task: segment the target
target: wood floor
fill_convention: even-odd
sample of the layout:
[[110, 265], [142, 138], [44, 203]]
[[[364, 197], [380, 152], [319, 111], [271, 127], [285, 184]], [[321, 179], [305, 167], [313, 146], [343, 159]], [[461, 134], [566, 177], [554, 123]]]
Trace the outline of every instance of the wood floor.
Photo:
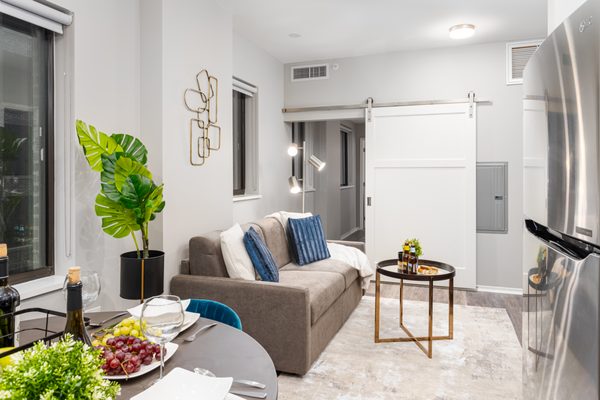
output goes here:
[[[456, 289], [454, 293], [454, 304], [461, 305], [476, 306], [498, 308], [504, 308], [507, 312], [520, 342], [521, 342], [522, 324], [522, 296], [518, 295], [513, 295], [471, 291]], [[405, 284], [404, 289], [404, 299], [409, 300], [424, 301], [428, 301], [428, 288], [414, 285]], [[389, 298], [399, 298], [399, 284], [382, 282], [381, 287], [381, 296]], [[448, 296], [447, 289], [441, 288], [440, 289], [434, 288], [434, 302], [444, 303], [448, 303]], [[375, 284], [372, 282], [366, 294], [370, 296], [374, 296], [375, 290]]]

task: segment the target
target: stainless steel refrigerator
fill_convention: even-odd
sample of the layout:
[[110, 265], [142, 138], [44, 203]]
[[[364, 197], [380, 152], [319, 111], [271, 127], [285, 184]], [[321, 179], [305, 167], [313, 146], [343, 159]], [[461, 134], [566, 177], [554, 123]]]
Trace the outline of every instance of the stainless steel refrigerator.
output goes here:
[[523, 277], [524, 282], [523, 359], [524, 398], [556, 400], [567, 399], [599, 399], [599, 363], [600, 237], [600, 137], [599, 126], [600, 0], [588, 0], [545, 40], [529, 61], [524, 74], [524, 145], [523, 162], [524, 182]]

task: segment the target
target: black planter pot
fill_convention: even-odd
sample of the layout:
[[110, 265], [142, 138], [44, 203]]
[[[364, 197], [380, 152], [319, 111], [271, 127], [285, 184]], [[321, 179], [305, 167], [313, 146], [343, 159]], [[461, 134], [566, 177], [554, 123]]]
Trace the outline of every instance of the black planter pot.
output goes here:
[[121, 254], [120, 283], [120, 297], [133, 300], [143, 300], [163, 293], [164, 279], [164, 252], [155, 250], [149, 250], [149, 257], [144, 259], [138, 259], [136, 251], [128, 252]]

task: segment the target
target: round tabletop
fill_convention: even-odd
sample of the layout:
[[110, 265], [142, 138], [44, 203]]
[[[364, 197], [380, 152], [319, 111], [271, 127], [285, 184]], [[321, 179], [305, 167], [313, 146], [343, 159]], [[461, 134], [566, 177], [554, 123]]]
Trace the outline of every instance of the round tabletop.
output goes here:
[[389, 259], [377, 263], [376, 268], [377, 272], [386, 276], [403, 280], [422, 281], [436, 281], [447, 280], [455, 277], [455, 268], [452, 266], [441, 262], [423, 259], [419, 261], [419, 266], [426, 266], [435, 267], [438, 269], [438, 273], [434, 275], [423, 274], [419, 273], [415, 274], [406, 272], [398, 269], [398, 259]]
[[[230, 377], [260, 382], [266, 385], [266, 389], [256, 389], [234, 384], [233, 388], [243, 391], [267, 392], [267, 399], [274, 400], [278, 397], [278, 386], [276, 370], [270, 357], [264, 348], [250, 336], [242, 331], [221, 323], [199, 334], [193, 342], [186, 342], [182, 340], [200, 327], [216, 322], [210, 319], [200, 318], [197, 322], [172, 341], [180, 346], [169, 360], [165, 362], [165, 374], [176, 367], [180, 367], [192, 371], [196, 367], [209, 370], [219, 377]], [[134, 379], [118, 381], [121, 385], [121, 394], [117, 399], [128, 399], [143, 391], [154, 380], [159, 376], [159, 368]], [[85, 314], [93, 321], [100, 321], [109, 318], [119, 312], [97, 312]], [[52, 316], [49, 320], [49, 329], [57, 331], [64, 329], [64, 319]], [[43, 323], [46, 319], [25, 321], [22, 325], [32, 326]], [[42, 337], [26, 337], [22, 334], [23, 341], [38, 340]], [[104, 325], [110, 326], [116, 323], [120, 319], [114, 319]], [[239, 396], [246, 399], [250, 397]]]

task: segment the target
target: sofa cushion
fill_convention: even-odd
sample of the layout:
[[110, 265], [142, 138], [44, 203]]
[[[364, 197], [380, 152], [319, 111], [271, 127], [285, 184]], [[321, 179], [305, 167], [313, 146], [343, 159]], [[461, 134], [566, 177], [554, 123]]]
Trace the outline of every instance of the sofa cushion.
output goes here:
[[244, 235], [243, 241], [249, 256], [255, 269], [258, 273], [263, 281], [275, 282], [279, 282], [279, 275], [277, 266], [270, 251], [262, 239], [253, 227], [250, 227]]
[[316, 271], [337, 273], [343, 277], [345, 281], [345, 288], [348, 288], [359, 276], [358, 271], [342, 261], [330, 258], [328, 259], [319, 261], [303, 266], [293, 263], [288, 264], [280, 269], [280, 273], [283, 271]]
[[269, 249], [270, 250], [279, 269], [280, 268], [289, 263], [291, 259], [289, 251], [284, 228], [276, 218], [268, 217], [254, 223], [261, 229], [266, 244]]
[[293, 255], [297, 257], [294, 261], [300, 265], [305, 265], [317, 261], [329, 258], [330, 256], [322, 225], [320, 215], [311, 217], [296, 219], [290, 218], [288, 221], [288, 230], [291, 239], [290, 246], [294, 248]]
[[345, 289], [345, 284], [343, 276], [338, 273], [317, 271], [308, 271], [303, 269], [301, 270], [280, 270], [279, 281], [281, 285], [308, 289], [311, 314], [311, 324], [315, 323], [341, 295]]
[[223, 257], [229, 277], [233, 279], [255, 280], [255, 268], [246, 250], [243, 238], [244, 238], [244, 232], [239, 224], [235, 224], [234, 226], [220, 233], [221, 243], [221, 248]]

